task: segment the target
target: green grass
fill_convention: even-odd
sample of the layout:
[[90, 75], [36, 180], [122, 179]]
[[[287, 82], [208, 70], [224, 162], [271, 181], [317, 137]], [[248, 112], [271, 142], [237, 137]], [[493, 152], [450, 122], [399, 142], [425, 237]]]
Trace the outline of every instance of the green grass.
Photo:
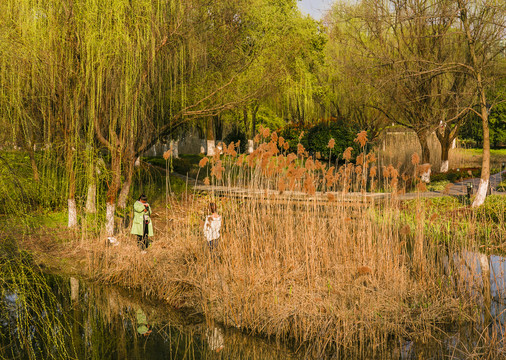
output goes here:
[[[464, 154], [481, 156], [483, 153], [483, 149], [479, 148], [472, 148], [470, 149], [461, 149], [459, 150], [465, 153]], [[491, 157], [505, 157], [506, 159], [506, 149], [491, 149], [490, 151]]]
[[450, 182], [449, 180], [440, 180], [438, 181], [432, 181], [428, 184], [427, 185], [427, 190], [432, 191], [443, 191]]

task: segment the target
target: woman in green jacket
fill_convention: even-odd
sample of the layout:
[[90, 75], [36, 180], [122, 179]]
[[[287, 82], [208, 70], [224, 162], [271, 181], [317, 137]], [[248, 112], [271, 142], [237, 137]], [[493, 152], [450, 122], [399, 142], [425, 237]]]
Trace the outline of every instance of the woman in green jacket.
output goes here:
[[153, 236], [153, 230], [152, 223], [150, 217], [151, 213], [151, 209], [146, 197], [143, 193], [139, 198], [134, 204], [134, 212], [133, 223], [131, 233], [137, 235], [138, 239], [138, 243], [139, 247], [143, 250], [147, 248], [149, 244], [148, 235], [149, 237]]

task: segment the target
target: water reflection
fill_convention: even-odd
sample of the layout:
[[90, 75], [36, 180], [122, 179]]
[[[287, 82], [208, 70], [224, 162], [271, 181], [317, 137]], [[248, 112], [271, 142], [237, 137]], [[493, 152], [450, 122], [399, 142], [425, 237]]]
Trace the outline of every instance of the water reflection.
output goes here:
[[[68, 278], [52, 275], [44, 276], [45, 282], [33, 281], [34, 275], [30, 275], [30, 280], [11, 286], [4, 282], [0, 304], [0, 358], [131, 359], [181, 359], [185, 360], [212, 359], [293, 359], [301, 358], [334, 359], [346, 358], [381, 359], [397, 359], [442, 358], [465, 359], [471, 356], [479, 357], [491, 350], [490, 344], [496, 342], [493, 359], [501, 356], [504, 327], [506, 283], [504, 276], [506, 272], [506, 263], [503, 258], [492, 256], [488, 258], [489, 276], [483, 276], [482, 268], [484, 264], [475, 253], [461, 253], [452, 257], [453, 265], [458, 271], [455, 286], [464, 286], [469, 296], [474, 296], [490, 309], [491, 322], [476, 326], [471, 323], [454, 323], [443, 329], [431, 329], [430, 335], [416, 339], [389, 339], [381, 351], [373, 347], [362, 346], [356, 349], [336, 350], [328, 354], [314, 353], [310, 346], [298, 348], [298, 353], [278, 344], [256, 337], [246, 335], [235, 329], [225, 329], [197, 314], [172, 310], [165, 304], [140, 297], [133, 291], [84, 283], [73, 277]], [[488, 304], [483, 292], [484, 284], [490, 278], [490, 300]]]
[[[46, 304], [46, 311], [54, 313], [64, 328], [68, 330], [64, 340], [65, 349], [59, 349], [39, 339], [27, 342], [20, 341], [15, 337], [22, 319], [18, 307], [19, 293], [3, 291], [1, 305], [2, 312], [0, 346], [0, 356], [10, 358], [31, 358], [34, 352], [36, 358], [120, 359], [285, 359], [296, 359], [295, 355], [287, 349], [266, 340], [245, 335], [235, 330], [226, 330], [216, 325], [208, 325], [203, 317], [195, 314], [170, 310], [166, 304], [151, 301], [121, 289], [81, 283], [75, 278], [66, 278], [52, 275], [47, 278], [51, 293], [58, 301]], [[34, 333], [39, 332], [44, 333], [44, 329], [33, 329]], [[44, 325], [38, 321], [34, 321], [33, 326]], [[16, 349], [6, 352], [8, 347]], [[36, 351], [32, 352], [29, 347], [33, 347]], [[16, 344], [10, 342], [13, 338]]]

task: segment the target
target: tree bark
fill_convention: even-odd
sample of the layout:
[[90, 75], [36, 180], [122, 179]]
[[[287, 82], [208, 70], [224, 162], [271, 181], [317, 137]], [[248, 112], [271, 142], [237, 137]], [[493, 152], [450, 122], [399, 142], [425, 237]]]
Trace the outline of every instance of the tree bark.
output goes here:
[[69, 191], [68, 200], [68, 227], [71, 228], [77, 226], [77, 212], [75, 199], [76, 185], [76, 178], [74, 166], [74, 151], [70, 142], [70, 139], [68, 139], [67, 152], [66, 157], [67, 155], [66, 163], [69, 180], [69, 184], [68, 187]]
[[[477, 207], [481, 206], [484, 202], [486, 197], [489, 186], [490, 172], [490, 139], [488, 121], [488, 115], [486, 105], [483, 104], [481, 114], [482, 119], [483, 135], [483, 148], [482, 169], [479, 187], [475, 198], [473, 202], [472, 207]], [[484, 96], [484, 90], [483, 92], [483, 98]]]
[[121, 209], [125, 209], [126, 207], [127, 200], [131, 185], [132, 181], [134, 166], [135, 159], [132, 158], [128, 160], [125, 177], [126, 179], [122, 187], [118, 197], [118, 208]]
[[247, 108], [244, 108], [243, 111], [243, 118], [244, 128], [247, 135], [249, 133], [248, 129], [249, 130], [248, 111]]
[[96, 166], [92, 160], [90, 166], [88, 175], [90, 180], [88, 186], [87, 196], [86, 198], [85, 213], [87, 214], [91, 214], [96, 213], [96, 189], [97, 191], [96, 182], [96, 176], [95, 178], [96, 170]]
[[206, 122], [206, 133], [207, 145], [206, 143], [207, 151], [207, 155], [212, 157], [215, 153], [215, 149], [216, 143], [214, 134], [213, 121], [211, 118], [208, 118]]
[[458, 125], [451, 129], [447, 124], [442, 130], [440, 129], [436, 130], [436, 134], [439, 142], [441, 146], [441, 165], [440, 172], [443, 173], [448, 172], [449, 168], [449, 151], [455, 138], [458, 131]]
[[106, 213], [106, 232], [107, 236], [114, 236], [114, 219], [116, 203], [117, 194], [119, 190], [121, 178], [121, 155], [119, 149], [111, 153], [112, 161], [111, 159], [112, 180], [109, 186], [107, 194]]
[[257, 113], [259, 109], [259, 103], [256, 103], [253, 108], [252, 114], [251, 133], [250, 138], [252, 139], [255, 137], [256, 133], [256, 129]]
[[421, 130], [416, 132], [418, 138], [421, 146], [421, 152], [422, 150], [421, 158], [422, 164], [429, 164], [430, 162], [430, 149], [428, 145], [428, 139], [427, 141], [428, 133], [426, 130]]
[[476, 80], [477, 92], [479, 97], [480, 109], [479, 115], [482, 121], [483, 135], [483, 148], [482, 169], [479, 187], [475, 198], [471, 207], [479, 207], [484, 203], [489, 186], [490, 174], [490, 139], [488, 119], [488, 114], [486, 94], [482, 78], [483, 64], [478, 61], [475, 44], [475, 39], [472, 37], [466, 5], [462, 0], [457, 0], [460, 10], [460, 16], [467, 40], [472, 67], [472, 74]]
[[93, 178], [92, 182], [88, 185], [87, 198], [86, 202], [85, 211], [87, 214], [91, 214], [96, 213], [96, 189], [97, 191], [96, 184], [94, 178]]
[[76, 203], [74, 198], [69, 198], [68, 201], [68, 227], [71, 228], [77, 226], [77, 214]]
[[116, 203], [107, 202], [106, 207], [106, 232], [107, 236], [113, 236], [114, 234], [114, 229], [115, 225], [114, 221], [115, 207]]

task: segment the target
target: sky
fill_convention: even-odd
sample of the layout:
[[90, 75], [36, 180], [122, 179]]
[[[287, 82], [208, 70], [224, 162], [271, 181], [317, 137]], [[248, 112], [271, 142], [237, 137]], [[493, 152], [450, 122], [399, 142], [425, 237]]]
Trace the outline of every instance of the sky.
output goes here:
[[298, 0], [299, 9], [306, 14], [310, 14], [314, 18], [318, 20], [322, 18], [324, 12], [330, 8], [334, 0]]

